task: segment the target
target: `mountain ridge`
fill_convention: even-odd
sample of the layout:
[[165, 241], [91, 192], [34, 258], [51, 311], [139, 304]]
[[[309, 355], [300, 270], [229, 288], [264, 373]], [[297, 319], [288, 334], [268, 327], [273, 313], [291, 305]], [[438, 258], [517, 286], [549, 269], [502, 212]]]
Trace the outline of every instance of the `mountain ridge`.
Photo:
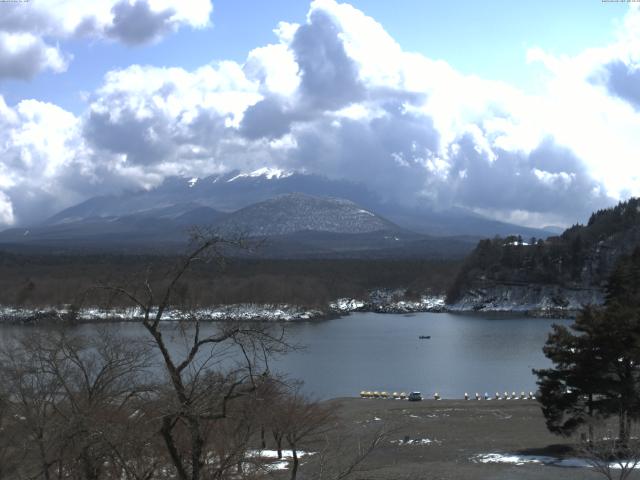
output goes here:
[[158, 186], [152, 189], [98, 197], [94, 197], [57, 213], [41, 223], [47, 225], [72, 221], [93, 216], [121, 216], [166, 207], [191, 203], [226, 213], [230, 213], [253, 204], [284, 194], [298, 192], [313, 196], [334, 197], [350, 200], [402, 227], [419, 233], [438, 236], [463, 235], [490, 237], [497, 235], [547, 236], [555, 232], [510, 224], [486, 218], [471, 211], [456, 207], [438, 210], [424, 206], [399, 204], [386, 199], [361, 184], [345, 180], [336, 180], [318, 175], [291, 172], [269, 169], [259, 169], [248, 173], [237, 171], [202, 178], [194, 177], [168, 177]]

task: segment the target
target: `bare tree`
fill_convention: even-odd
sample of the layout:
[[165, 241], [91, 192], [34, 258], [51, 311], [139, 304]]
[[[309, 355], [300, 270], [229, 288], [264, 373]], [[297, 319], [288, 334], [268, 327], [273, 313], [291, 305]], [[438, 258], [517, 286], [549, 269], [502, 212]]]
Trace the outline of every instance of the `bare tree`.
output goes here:
[[[142, 311], [142, 324], [152, 339], [154, 346], [161, 356], [168, 381], [163, 397], [167, 402], [161, 414], [160, 432], [178, 480], [199, 480], [205, 477], [221, 478], [227, 473], [220, 471], [220, 459], [211, 459], [211, 431], [222, 427], [229, 414], [231, 404], [256, 392], [256, 379], [268, 374], [268, 359], [273, 355], [288, 350], [283, 331], [275, 333], [265, 324], [227, 323], [223, 325], [203, 325], [195, 307], [187, 304], [188, 296], [182, 282], [194, 264], [212, 261], [224, 263], [225, 249], [243, 247], [242, 239], [230, 241], [209, 233], [196, 233], [194, 249], [166, 275], [166, 282], [160, 289], [152, 287], [149, 271], [142, 287], [138, 289], [115, 286], [103, 287], [128, 299]], [[186, 319], [179, 330], [186, 347], [183, 352], [172, 351], [166, 337], [169, 328], [163, 321], [166, 311], [176, 304], [180, 306]]]
[[15, 418], [12, 422], [10, 403], [7, 392], [0, 391], [0, 478], [8, 478], [12, 476], [16, 476], [15, 470], [18, 463], [18, 451], [14, 445], [14, 439], [17, 433], [15, 426]]
[[16, 441], [14, 447], [21, 458], [22, 467], [18, 477], [51, 479], [60, 477], [55, 472], [60, 469], [61, 443], [59, 439], [60, 426], [54, 414], [61, 392], [58, 380], [46, 372], [37, 353], [30, 349], [31, 340], [24, 339], [8, 340], [0, 351], [0, 384], [3, 389], [3, 395], [8, 404], [7, 408], [11, 414], [12, 423], [6, 422], [4, 428], [11, 429]]
[[296, 480], [300, 461], [298, 455], [300, 447], [306, 442], [308, 444], [328, 431], [332, 426], [333, 417], [330, 410], [316, 402], [310, 400], [303, 395], [298, 388], [281, 398], [281, 403], [276, 408], [275, 423], [277, 428], [283, 435], [286, 442], [292, 453], [291, 480]]
[[322, 445], [317, 454], [312, 457], [309, 463], [305, 466], [306, 478], [314, 480], [347, 480], [368, 471], [366, 460], [376, 451], [380, 448], [389, 435], [385, 425], [373, 427], [364, 432], [352, 433], [346, 433], [340, 428], [334, 428], [324, 435]]
[[610, 430], [601, 426], [596, 426], [591, 429], [595, 434], [594, 439], [583, 443], [579, 449], [580, 455], [590, 464], [594, 471], [609, 480], [627, 480], [640, 466], [640, 440], [633, 434], [632, 429], [628, 430], [629, 435], [629, 439], [622, 441], [613, 434]]
[[[22, 456], [15, 478], [73, 479], [96, 480], [107, 477], [106, 467], [114, 456], [113, 446], [120, 444], [122, 439], [112, 435], [120, 430], [114, 425], [129, 422], [131, 402], [141, 391], [141, 374], [146, 366], [147, 354], [139, 346], [129, 344], [116, 337], [104, 333], [88, 338], [61, 330], [50, 332], [30, 332], [30, 335], [8, 341], [0, 352], [1, 359], [0, 376], [13, 422], [9, 426], [21, 443], [13, 447]], [[128, 478], [120, 472], [112, 472], [118, 478]]]

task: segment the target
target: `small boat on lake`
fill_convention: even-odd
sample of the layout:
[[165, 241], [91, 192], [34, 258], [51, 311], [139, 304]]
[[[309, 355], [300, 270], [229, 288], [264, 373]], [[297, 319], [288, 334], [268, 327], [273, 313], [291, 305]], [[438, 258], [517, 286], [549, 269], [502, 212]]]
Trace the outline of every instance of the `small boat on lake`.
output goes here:
[[422, 339], [429, 339], [432, 337], [429, 335], [421, 335], [417, 338]]

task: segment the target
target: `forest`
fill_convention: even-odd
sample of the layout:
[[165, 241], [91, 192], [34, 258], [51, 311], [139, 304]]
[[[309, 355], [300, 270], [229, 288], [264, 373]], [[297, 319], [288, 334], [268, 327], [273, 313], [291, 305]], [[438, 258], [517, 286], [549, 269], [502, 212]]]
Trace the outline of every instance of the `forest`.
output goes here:
[[518, 236], [499, 237], [481, 240], [471, 254], [465, 259], [456, 278], [452, 283], [447, 293], [447, 302], [455, 302], [467, 289], [493, 283], [509, 285], [553, 284], [573, 288], [590, 287], [603, 288], [619, 256], [629, 253], [640, 241], [640, 199], [633, 198], [612, 208], [600, 210], [592, 214], [586, 225], [575, 224], [560, 235], [542, 239], [524, 239]]
[[[377, 288], [404, 288], [410, 296], [428, 292], [436, 294], [445, 292], [458, 271], [460, 260], [358, 260], [352, 259], [290, 260], [228, 258], [222, 263], [217, 262], [195, 265], [181, 281], [179, 288], [183, 298], [199, 306], [207, 306], [246, 303], [271, 304], [289, 304], [311, 307], [323, 306], [338, 297], [365, 298], [369, 290]], [[149, 276], [151, 283], [160, 285], [179, 260], [179, 256], [105, 255], [41, 255], [0, 252], [0, 304], [7, 306], [44, 308], [64, 305], [108, 307], [126, 305], [127, 300], [115, 298], [97, 287], [105, 283], [138, 284], [143, 277]]]

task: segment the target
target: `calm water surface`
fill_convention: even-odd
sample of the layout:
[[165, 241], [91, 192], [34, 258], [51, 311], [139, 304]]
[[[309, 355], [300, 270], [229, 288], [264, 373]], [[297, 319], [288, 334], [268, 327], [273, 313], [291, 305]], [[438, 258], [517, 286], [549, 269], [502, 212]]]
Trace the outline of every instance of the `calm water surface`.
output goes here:
[[[306, 391], [320, 398], [356, 395], [362, 390], [410, 391], [419, 390], [428, 396], [438, 391], [443, 398], [461, 398], [464, 392], [474, 393], [535, 390], [535, 379], [530, 370], [550, 365], [542, 353], [542, 348], [553, 323], [570, 324], [569, 320], [553, 320], [504, 316], [422, 313], [409, 315], [364, 313], [357, 313], [330, 321], [297, 323], [289, 325], [290, 337], [294, 343], [306, 345], [304, 350], [291, 353], [273, 362], [273, 369], [304, 381]], [[106, 328], [117, 329], [127, 336], [138, 336], [146, 333], [139, 324], [107, 324]], [[0, 331], [4, 335], [26, 328], [5, 326]], [[99, 327], [89, 325], [80, 327], [89, 333]], [[418, 335], [430, 335], [431, 339], [419, 340]]]

